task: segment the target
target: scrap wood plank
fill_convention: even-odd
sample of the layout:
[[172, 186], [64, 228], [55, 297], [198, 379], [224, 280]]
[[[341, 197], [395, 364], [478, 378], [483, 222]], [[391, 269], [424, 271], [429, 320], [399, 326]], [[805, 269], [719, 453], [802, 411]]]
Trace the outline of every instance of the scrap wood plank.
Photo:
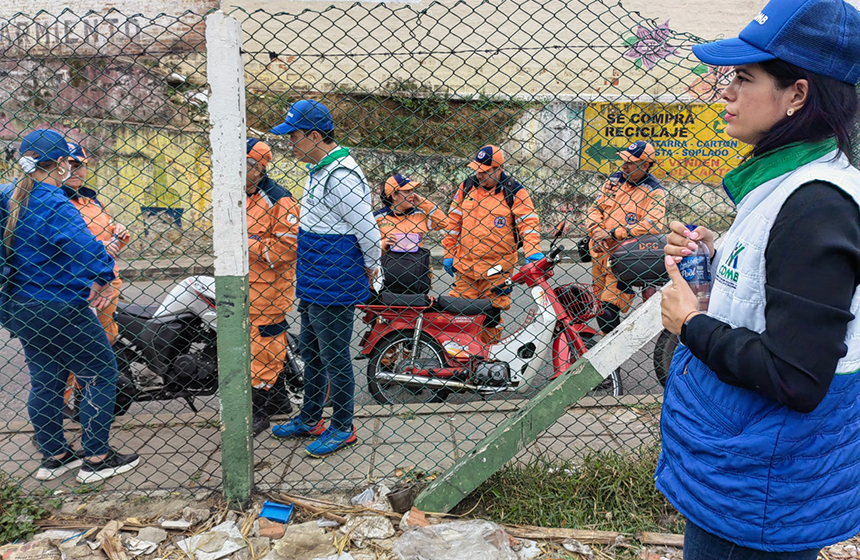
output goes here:
[[503, 525], [504, 530], [509, 534], [519, 538], [534, 540], [561, 540], [574, 539], [584, 544], [613, 544], [619, 536], [623, 536], [623, 533], [608, 531], [586, 530], [563, 528], [549, 528], [527, 525]]
[[647, 532], [641, 532], [636, 535], [636, 537], [642, 544], [651, 545], [656, 545], [669, 546], [683, 548], [684, 542], [684, 535], [678, 534]]

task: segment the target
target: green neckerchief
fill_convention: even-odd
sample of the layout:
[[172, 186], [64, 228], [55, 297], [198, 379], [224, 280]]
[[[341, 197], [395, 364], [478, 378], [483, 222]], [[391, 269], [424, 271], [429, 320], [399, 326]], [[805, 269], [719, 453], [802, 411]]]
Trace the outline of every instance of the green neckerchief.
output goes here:
[[349, 148], [339, 147], [327, 154], [315, 167], [311, 167], [311, 164], [307, 164], [307, 168], [309, 169], [311, 174], [312, 174], [336, 160], [340, 159], [349, 155]]
[[[309, 162], [306, 167], [308, 168], [310, 177], [312, 178], [314, 173], [333, 162], [349, 155], [349, 148], [338, 147], [330, 152], [318, 163], [313, 168]], [[311, 184], [311, 189], [308, 195], [309, 200], [313, 200], [313, 187]]]
[[837, 143], [835, 138], [829, 138], [815, 143], [803, 142], [796, 142], [752, 158], [746, 161], [726, 174], [723, 181], [725, 189], [736, 205], [740, 203], [743, 198], [757, 187], [768, 181], [785, 174], [820, 158], [836, 149]]

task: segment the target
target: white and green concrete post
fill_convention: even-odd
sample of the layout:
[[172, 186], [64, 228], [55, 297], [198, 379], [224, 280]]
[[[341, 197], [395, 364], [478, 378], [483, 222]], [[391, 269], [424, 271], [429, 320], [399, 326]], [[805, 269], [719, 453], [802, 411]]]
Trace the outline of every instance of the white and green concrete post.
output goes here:
[[244, 67], [241, 54], [242, 36], [241, 25], [233, 18], [218, 10], [206, 17], [207, 70], [211, 93], [209, 108], [211, 129], [210, 138], [212, 153], [212, 190], [218, 342], [219, 395], [221, 404], [223, 486], [226, 500], [231, 507], [244, 507], [249, 501], [253, 484], [253, 441], [251, 433], [250, 327], [249, 310], [249, 263], [247, 237], [245, 182], [246, 178], [246, 136]]

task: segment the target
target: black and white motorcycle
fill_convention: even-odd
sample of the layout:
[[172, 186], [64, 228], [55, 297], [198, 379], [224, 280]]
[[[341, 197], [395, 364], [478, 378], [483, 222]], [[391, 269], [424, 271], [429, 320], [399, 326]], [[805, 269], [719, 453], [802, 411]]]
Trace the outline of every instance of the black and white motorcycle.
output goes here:
[[[216, 394], [218, 386], [217, 363], [217, 334], [215, 288], [215, 278], [207, 276], [194, 276], [181, 280], [166, 296], [160, 305], [146, 306], [120, 302], [115, 317], [119, 327], [119, 335], [114, 344], [119, 370], [115, 415], [125, 414], [132, 402], [183, 399], [193, 411], [198, 412], [193, 399]], [[303, 370], [296, 337], [288, 333], [289, 345], [282, 372], [274, 390], [286, 392], [291, 402], [300, 405], [302, 400]], [[73, 410], [77, 401], [77, 395], [71, 404]]]

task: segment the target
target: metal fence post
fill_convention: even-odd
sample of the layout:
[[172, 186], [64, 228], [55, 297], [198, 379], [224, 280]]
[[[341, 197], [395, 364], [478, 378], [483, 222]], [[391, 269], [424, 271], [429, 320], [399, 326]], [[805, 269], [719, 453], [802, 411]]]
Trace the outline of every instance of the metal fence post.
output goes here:
[[245, 153], [246, 136], [244, 67], [240, 51], [242, 36], [241, 26], [235, 19], [219, 11], [206, 17], [207, 72], [212, 94], [209, 108], [211, 126], [214, 244], [217, 304], [219, 392], [221, 401], [223, 485], [226, 499], [230, 505], [242, 507], [248, 502], [253, 484], [253, 454], [250, 411], [251, 407], [249, 289], [249, 263], [247, 237], [245, 182], [246, 178]]

